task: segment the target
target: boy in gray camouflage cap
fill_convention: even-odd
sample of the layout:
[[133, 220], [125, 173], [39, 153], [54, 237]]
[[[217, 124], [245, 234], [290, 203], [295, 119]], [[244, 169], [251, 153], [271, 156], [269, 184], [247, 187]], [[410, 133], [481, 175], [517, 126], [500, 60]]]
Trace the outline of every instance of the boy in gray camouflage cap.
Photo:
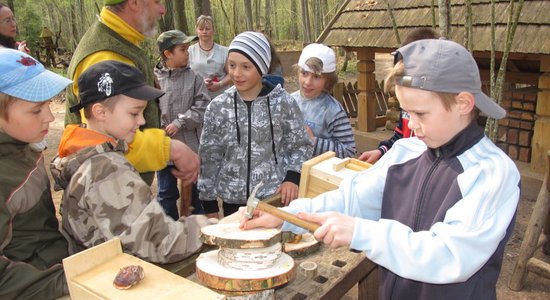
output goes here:
[[[196, 74], [189, 66], [189, 44], [198, 38], [194, 36], [188, 36], [178, 30], [171, 30], [161, 33], [157, 39], [157, 43], [161, 56], [161, 60], [154, 69], [154, 73], [161, 89], [166, 93], [159, 100], [159, 105], [161, 112], [161, 125], [172, 139], [176, 139], [183, 142], [196, 153], [198, 152], [199, 142], [202, 130], [204, 114], [206, 107], [211, 100], [202, 77]], [[180, 197], [180, 192], [177, 185], [178, 179], [171, 173], [173, 166], [169, 166], [157, 172], [158, 194], [157, 199], [168, 215], [175, 219], [179, 218], [177, 202]], [[193, 214], [203, 214], [204, 211], [198, 197], [198, 191], [195, 183], [190, 183], [186, 185], [182, 184], [181, 198], [182, 202], [182, 214], [187, 215], [191, 213], [191, 205], [193, 209]]]
[[134, 67], [117, 61], [104, 61], [89, 68], [79, 78], [80, 102], [70, 109], [77, 111], [83, 108], [88, 121], [87, 128], [76, 125], [68, 126], [64, 131], [59, 148], [59, 156], [52, 164], [52, 171], [57, 185], [64, 189], [62, 208], [62, 228], [72, 240], [70, 246], [70, 254], [89, 248], [116, 237], [121, 239], [124, 250], [148, 261], [159, 263], [169, 263], [184, 259], [200, 249], [201, 244], [199, 240], [200, 228], [210, 222], [203, 216], [194, 216], [176, 221], [167, 216], [152, 195], [151, 190], [124, 156], [139, 127], [145, 122], [143, 114], [147, 102], [162, 96], [163, 92], [147, 85], [141, 72]]

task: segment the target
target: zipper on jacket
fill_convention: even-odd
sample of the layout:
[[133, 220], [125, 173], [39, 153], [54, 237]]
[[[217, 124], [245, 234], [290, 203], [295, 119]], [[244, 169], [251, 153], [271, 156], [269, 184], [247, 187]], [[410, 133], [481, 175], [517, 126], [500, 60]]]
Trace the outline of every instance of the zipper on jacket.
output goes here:
[[247, 200], [250, 195], [250, 183], [251, 163], [251, 140], [252, 130], [251, 126], [252, 112], [253, 101], [249, 107], [247, 104], [248, 114], [248, 138], [247, 159], [247, 171], [246, 192], [246, 198]]
[[442, 161], [440, 149], [435, 149], [435, 151], [436, 159], [430, 168], [425, 179], [424, 180], [421, 188], [417, 206], [416, 205], [415, 214], [415, 219], [413, 225], [413, 231], [417, 231], [418, 225], [419, 227], [420, 217], [420, 211], [423, 205], [423, 203], [427, 186], [430, 181], [433, 174], [439, 163]]

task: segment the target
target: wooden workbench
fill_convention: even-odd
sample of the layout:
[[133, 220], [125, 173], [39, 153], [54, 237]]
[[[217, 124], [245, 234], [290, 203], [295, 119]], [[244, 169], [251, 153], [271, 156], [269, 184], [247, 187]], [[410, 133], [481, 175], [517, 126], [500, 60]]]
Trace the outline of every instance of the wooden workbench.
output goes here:
[[[358, 283], [358, 294], [356, 299], [365, 300], [376, 300], [378, 291], [377, 266], [365, 257], [364, 253], [352, 251], [346, 248], [332, 249], [322, 245], [318, 251], [306, 257], [295, 259], [296, 277], [289, 283], [279, 288], [275, 289], [275, 299], [282, 299], [306, 300], [320, 299], [331, 300], [340, 299], [352, 288]], [[305, 261], [317, 263], [317, 273], [314, 277], [310, 278], [298, 271], [300, 264]], [[190, 274], [187, 278], [195, 282], [200, 283], [194, 274]]]
[[377, 271], [377, 266], [365, 257], [364, 253], [352, 251], [346, 248], [332, 249], [322, 245], [319, 251], [304, 258], [295, 259], [296, 264], [296, 268], [300, 268], [300, 263], [307, 261], [317, 263], [317, 274], [311, 278], [307, 278], [304, 274], [298, 271], [295, 278], [290, 283], [283, 287], [275, 290], [275, 295], [276, 299], [323, 299], [332, 300], [339, 299], [343, 296], [353, 287], [358, 283], [358, 294], [356, 299], [365, 300], [377, 299], [378, 287]]

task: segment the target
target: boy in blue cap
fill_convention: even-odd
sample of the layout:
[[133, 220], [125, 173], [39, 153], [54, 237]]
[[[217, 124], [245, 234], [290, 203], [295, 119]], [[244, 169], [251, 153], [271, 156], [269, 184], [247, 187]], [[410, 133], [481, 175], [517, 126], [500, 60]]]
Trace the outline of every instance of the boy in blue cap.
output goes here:
[[35, 143], [40, 143], [48, 132], [49, 125], [54, 119], [49, 107], [50, 99], [64, 90], [71, 81], [45, 69], [39, 62], [27, 54], [11, 49], [0, 49], [0, 183], [0, 280], [0, 299], [53, 299], [69, 293], [61, 261], [68, 256], [68, 247], [66, 239], [60, 233], [50, 189], [49, 179], [44, 166], [44, 157], [41, 148], [36, 147]]

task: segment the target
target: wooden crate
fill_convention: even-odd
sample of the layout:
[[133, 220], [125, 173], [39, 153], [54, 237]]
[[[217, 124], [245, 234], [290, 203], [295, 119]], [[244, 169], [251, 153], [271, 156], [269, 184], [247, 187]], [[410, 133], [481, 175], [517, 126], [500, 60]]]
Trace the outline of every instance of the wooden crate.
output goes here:
[[337, 189], [345, 176], [368, 169], [372, 165], [354, 158], [347, 158], [343, 159], [335, 157], [335, 153], [330, 151], [311, 159], [303, 163], [302, 167], [298, 198], [311, 198], [325, 192]]
[[[225, 299], [225, 297], [209, 289], [148, 262], [122, 252], [120, 240], [116, 238], [109, 241], [71, 256], [63, 260], [64, 269], [70, 293], [71, 299], [158, 299]], [[145, 277], [136, 285], [126, 290], [116, 289], [113, 285], [113, 281], [120, 268], [129, 265], [140, 265], [144, 270]]]

